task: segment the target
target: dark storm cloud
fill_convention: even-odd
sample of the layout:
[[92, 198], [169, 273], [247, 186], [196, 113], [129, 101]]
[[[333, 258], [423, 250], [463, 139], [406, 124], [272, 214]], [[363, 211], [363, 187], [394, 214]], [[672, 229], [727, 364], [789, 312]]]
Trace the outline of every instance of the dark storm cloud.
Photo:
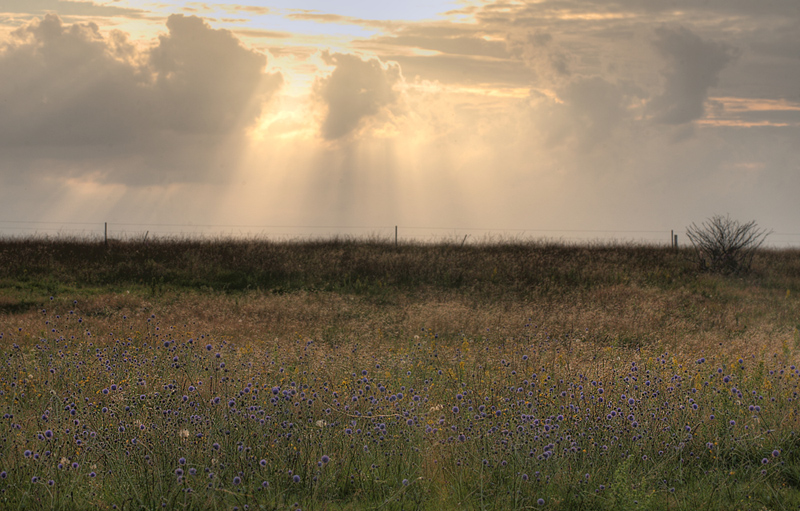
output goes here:
[[[57, 15], [50, 14], [13, 32], [0, 48], [0, 145], [10, 157], [1, 162], [0, 173], [13, 166], [46, 171], [67, 168], [94, 173], [101, 167], [103, 180], [146, 183], [154, 173], [162, 179], [194, 179], [210, 170], [202, 164], [219, 144], [230, 142], [260, 115], [262, 103], [280, 86], [280, 75], [265, 75], [266, 57], [241, 46], [229, 31], [213, 29], [198, 18], [173, 15], [167, 21], [169, 33], [159, 37], [158, 44], [142, 52], [129, 42], [125, 34], [115, 30], [105, 36], [94, 23], [66, 25]], [[159, 167], [155, 156], [169, 162], [169, 166]], [[148, 168], [136, 173], [136, 160]], [[59, 162], [49, 166], [42, 161]]]
[[364, 119], [379, 113], [383, 109], [395, 103], [399, 97], [395, 87], [402, 79], [399, 66], [392, 64], [385, 65], [376, 59], [363, 60], [355, 55], [326, 53], [322, 56], [328, 64], [336, 66], [333, 72], [327, 77], [321, 79], [316, 83], [317, 94], [327, 108], [327, 114], [321, 126], [321, 131], [324, 138], [330, 140], [342, 138], [356, 130]]
[[664, 71], [664, 90], [662, 94], [652, 99], [649, 105], [656, 121], [667, 124], [683, 124], [703, 117], [709, 88], [717, 85], [720, 72], [735, 59], [738, 53], [736, 49], [727, 44], [702, 39], [696, 34], [684, 27], [673, 29], [662, 27], [655, 29], [656, 37], [653, 45], [657, 51], [667, 62], [667, 67]]

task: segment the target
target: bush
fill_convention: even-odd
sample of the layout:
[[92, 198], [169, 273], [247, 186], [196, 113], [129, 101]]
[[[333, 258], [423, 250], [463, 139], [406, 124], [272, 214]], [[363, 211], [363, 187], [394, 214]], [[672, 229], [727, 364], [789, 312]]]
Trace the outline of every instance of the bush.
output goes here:
[[740, 223], [729, 216], [715, 215], [698, 226], [694, 223], [688, 228], [686, 233], [694, 248], [697, 261], [701, 271], [706, 271], [725, 274], [745, 273], [749, 271], [755, 251], [762, 246], [771, 231], [759, 228], [754, 220], [746, 223]]

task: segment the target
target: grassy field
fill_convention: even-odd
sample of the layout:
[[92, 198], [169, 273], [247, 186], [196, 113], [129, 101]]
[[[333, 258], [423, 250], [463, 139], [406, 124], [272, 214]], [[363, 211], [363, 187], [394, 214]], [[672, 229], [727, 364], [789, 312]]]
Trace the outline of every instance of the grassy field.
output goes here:
[[800, 369], [800, 250], [760, 251], [748, 276], [722, 276], [697, 272], [689, 251], [654, 247], [526, 243], [421, 245], [345, 240], [298, 243], [183, 240], [103, 243], [31, 239], [0, 241], [0, 508], [5, 509], [670, 509], [798, 509], [800, 505], [800, 448], [798, 406]]

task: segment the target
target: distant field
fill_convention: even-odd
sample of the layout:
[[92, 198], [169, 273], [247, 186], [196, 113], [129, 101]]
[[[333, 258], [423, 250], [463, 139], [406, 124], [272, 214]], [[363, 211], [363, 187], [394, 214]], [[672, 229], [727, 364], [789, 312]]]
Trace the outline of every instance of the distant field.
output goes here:
[[473, 246], [394, 244], [342, 240], [308, 243], [183, 240], [102, 244], [76, 241], [4, 240], [0, 242], [0, 509], [126, 509], [797, 509], [800, 503], [800, 421], [797, 402], [800, 359], [800, 250], [759, 251], [748, 275], [727, 277], [697, 272], [689, 251], [656, 247], [511, 243]]

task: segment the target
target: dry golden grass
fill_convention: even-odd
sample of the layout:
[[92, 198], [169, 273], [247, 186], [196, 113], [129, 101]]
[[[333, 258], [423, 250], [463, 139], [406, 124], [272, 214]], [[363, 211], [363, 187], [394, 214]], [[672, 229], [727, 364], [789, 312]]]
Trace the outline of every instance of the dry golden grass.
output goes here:
[[[471, 298], [468, 294], [449, 291], [429, 291], [418, 293], [396, 293], [391, 302], [377, 302], [369, 296], [347, 295], [330, 292], [300, 292], [281, 294], [250, 292], [235, 295], [171, 292], [156, 296], [137, 294], [102, 293], [80, 299], [75, 311], [101, 322], [106, 317], [109, 329], [119, 316], [144, 317], [155, 313], [161, 324], [242, 342], [312, 340], [343, 348], [356, 344], [376, 350], [385, 350], [410, 341], [423, 330], [435, 335], [441, 345], [458, 347], [465, 338], [475, 342], [524, 344], [526, 339], [547, 339], [575, 350], [580, 344], [588, 353], [610, 347], [633, 351], [682, 353], [689, 356], [712, 353], [737, 357], [744, 353], [760, 354], [800, 349], [800, 339], [797, 329], [800, 301], [793, 295], [755, 288], [727, 289], [724, 301], [683, 289], [667, 291], [614, 284], [550, 299], [489, 301]], [[3, 315], [2, 322], [8, 326], [18, 326], [29, 330], [41, 321], [37, 311]]]
[[[473, 247], [409, 245], [397, 247], [373, 242], [336, 241], [313, 243], [204, 242], [180, 241], [145, 244], [130, 242], [106, 249], [87, 242], [0, 241], [0, 260], [6, 273], [0, 272], [0, 325], [34, 326], [40, 308], [50, 306], [49, 293], [56, 295], [55, 304], [70, 304], [76, 297], [78, 313], [107, 320], [110, 329], [118, 316], [157, 316], [161, 324], [245, 343], [290, 343], [300, 339], [319, 341], [343, 353], [355, 346], [380, 353], [410, 342], [423, 332], [433, 335], [442, 350], [458, 350], [464, 340], [503, 346], [510, 350], [529, 341], [545, 341], [592, 360], [608, 346], [632, 354], [668, 352], [688, 356], [781, 353], [785, 360], [800, 350], [800, 258], [795, 250], [758, 252], [751, 275], [727, 277], [696, 272], [688, 251], [678, 252], [656, 247], [618, 246], [567, 246], [535, 244], [486, 245]], [[223, 283], [244, 288], [226, 292], [218, 290]], [[247, 289], [252, 282], [267, 288]]]

